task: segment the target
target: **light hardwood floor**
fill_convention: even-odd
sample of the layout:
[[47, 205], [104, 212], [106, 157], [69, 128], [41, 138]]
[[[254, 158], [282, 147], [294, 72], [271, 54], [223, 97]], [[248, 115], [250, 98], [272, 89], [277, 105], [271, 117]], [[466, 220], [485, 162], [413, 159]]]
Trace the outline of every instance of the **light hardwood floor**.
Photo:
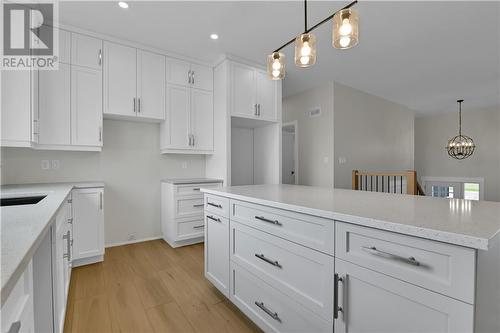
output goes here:
[[64, 332], [261, 332], [256, 326], [221, 294], [203, 276], [203, 243], [175, 249], [162, 240], [156, 240], [117, 247], [107, 248], [104, 262], [72, 269], [72, 273]]

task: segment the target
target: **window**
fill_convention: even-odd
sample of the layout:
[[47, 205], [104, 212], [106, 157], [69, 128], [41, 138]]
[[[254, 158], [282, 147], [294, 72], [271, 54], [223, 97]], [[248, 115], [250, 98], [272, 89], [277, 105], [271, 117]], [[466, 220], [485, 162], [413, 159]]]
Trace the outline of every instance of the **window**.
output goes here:
[[484, 178], [467, 178], [445, 177], [422, 177], [421, 181], [426, 195], [435, 197], [450, 198], [473, 200], [483, 200], [484, 184]]

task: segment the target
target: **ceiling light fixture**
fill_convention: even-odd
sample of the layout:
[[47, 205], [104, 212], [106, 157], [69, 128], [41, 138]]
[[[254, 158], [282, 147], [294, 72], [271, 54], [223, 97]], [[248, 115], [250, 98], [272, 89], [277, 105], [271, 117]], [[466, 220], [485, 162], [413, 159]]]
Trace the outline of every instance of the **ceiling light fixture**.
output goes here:
[[216, 33], [212, 33], [210, 36], [211, 39], [213, 40], [217, 40], [219, 37]]
[[[284, 55], [281, 50], [295, 41], [295, 64], [300, 67], [309, 67], [315, 64], [316, 60], [316, 38], [311, 32], [320, 26], [333, 18], [332, 45], [338, 49], [348, 49], [357, 45], [359, 40], [358, 13], [350, 8], [357, 3], [357, 0], [352, 2], [308, 29], [307, 18], [307, 0], [304, 0], [304, 32], [300, 35], [292, 39], [277, 49], [270, 55], [268, 55], [267, 67], [268, 75], [272, 80], [279, 80], [285, 77]], [[278, 63], [281, 67], [278, 70]]]
[[459, 134], [453, 138], [449, 140], [446, 149], [450, 157], [460, 160], [464, 159], [472, 155], [475, 149], [475, 145], [473, 139], [465, 135], [462, 135], [461, 126], [462, 128], [461, 121], [462, 119], [461, 114], [461, 104], [465, 100], [461, 99], [456, 101], [459, 103]]
[[119, 2], [118, 3], [118, 4], [121, 8], [126, 9], [130, 6], [126, 3], [127, 2], [121, 1]]

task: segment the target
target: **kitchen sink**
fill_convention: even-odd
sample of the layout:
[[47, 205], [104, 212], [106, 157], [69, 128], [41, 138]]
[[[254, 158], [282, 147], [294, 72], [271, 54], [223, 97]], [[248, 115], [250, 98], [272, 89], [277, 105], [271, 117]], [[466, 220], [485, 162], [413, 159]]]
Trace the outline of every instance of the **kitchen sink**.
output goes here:
[[0, 206], [12, 206], [25, 205], [29, 205], [36, 204], [45, 198], [48, 195], [32, 195], [30, 196], [24, 196], [12, 197], [0, 198]]

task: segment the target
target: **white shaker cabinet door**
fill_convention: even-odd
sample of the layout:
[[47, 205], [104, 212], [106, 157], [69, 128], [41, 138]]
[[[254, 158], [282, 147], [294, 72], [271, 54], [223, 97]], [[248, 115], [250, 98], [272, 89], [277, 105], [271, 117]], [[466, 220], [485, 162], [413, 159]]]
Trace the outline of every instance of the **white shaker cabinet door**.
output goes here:
[[43, 70], [39, 71], [39, 82], [38, 86], [39, 104], [39, 117], [38, 121], [39, 127], [39, 144], [62, 145], [69, 145], [71, 140], [70, 127], [70, 65], [60, 63], [58, 70]]
[[257, 92], [258, 114], [258, 118], [265, 120], [276, 121], [277, 119], [276, 86], [277, 83], [267, 77], [267, 73], [263, 71], [258, 70], [256, 71], [257, 83]]
[[71, 75], [71, 123], [72, 145], [97, 146], [102, 146], [102, 72], [94, 69], [76, 66], [72, 66]]
[[335, 263], [335, 274], [342, 280], [338, 282], [338, 306], [343, 310], [338, 312], [338, 317], [335, 321], [335, 333], [352, 332], [392, 332], [396, 333], [413, 332], [473, 332], [473, 306], [468, 304], [416, 286], [361, 267], [336, 258]]
[[191, 85], [190, 72], [190, 65], [188, 62], [176, 59], [171, 58], [167, 58], [167, 68], [166, 72], [167, 82], [178, 85], [189, 86]]
[[213, 120], [214, 122], [213, 109], [213, 96], [211, 91], [208, 91], [196, 89], [192, 89], [191, 94], [191, 123], [194, 149], [199, 150], [204, 150], [209, 151], [213, 150], [214, 131], [213, 126], [214, 128]]
[[98, 256], [104, 254], [104, 224], [103, 201], [104, 188], [87, 188], [85, 189], [77, 189], [73, 190], [72, 195], [73, 221], [73, 260]]
[[148, 52], [138, 49], [137, 54], [138, 59], [137, 68], [138, 81], [137, 82], [137, 115], [144, 118], [161, 120], [165, 120], [165, 58], [164, 56]]
[[236, 63], [232, 63], [232, 83], [231, 87], [232, 91], [231, 115], [236, 115], [253, 118], [256, 117], [257, 112], [256, 107], [257, 102], [256, 99], [256, 88], [255, 69], [249, 66]]
[[103, 44], [102, 40], [88, 36], [76, 33], [72, 33], [71, 56], [71, 64], [74, 65], [82, 66], [99, 70], [102, 68], [103, 62]]
[[205, 213], [205, 277], [210, 281], [227, 297], [229, 297], [229, 277], [230, 273], [229, 262], [229, 219], [206, 212]]
[[211, 91], [213, 90], [213, 70], [211, 67], [193, 64], [191, 64], [192, 84], [193, 88], [201, 89]]
[[134, 48], [107, 42], [104, 42], [104, 49], [105, 56], [104, 61], [104, 114], [120, 116], [136, 116], [136, 109], [137, 105], [136, 94], [136, 49]]
[[162, 148], [181, 149], [191, 149], [189, 137], [190, 127], [189, 123], [190, 121], [190, 87], [168, 84], [167, 85], [167, 117], [164, 129]]

